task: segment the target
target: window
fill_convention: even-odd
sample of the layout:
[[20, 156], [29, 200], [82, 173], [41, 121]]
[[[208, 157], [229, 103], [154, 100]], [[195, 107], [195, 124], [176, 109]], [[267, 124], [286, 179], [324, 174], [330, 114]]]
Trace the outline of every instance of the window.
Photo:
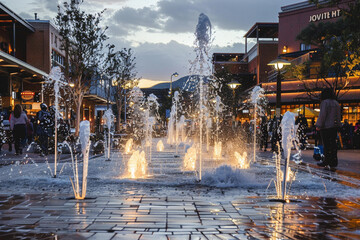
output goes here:
[[311, 45], [309, 44], [301, 43], [300, 48], [301, 51], [308, 50], [312, 49], [311, 48]]

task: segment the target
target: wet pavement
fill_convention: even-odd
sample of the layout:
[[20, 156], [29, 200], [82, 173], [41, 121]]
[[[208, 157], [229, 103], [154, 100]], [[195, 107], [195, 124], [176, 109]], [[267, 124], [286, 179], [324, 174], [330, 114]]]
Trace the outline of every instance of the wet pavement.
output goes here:
[[200, 197], [154, 197], [143, 195], [134, 195], [119, 197], [109, 197], [103, 196], [82, 200], [77, 200], [55, 195], [0, 195], [0, 239], [19, 239], [23, 237], [39, 239], [155, 239], [299, 239], [360, 239], [360, 198], [337, 199], [333, 198], [299, 198], [289, 203], [274, 202], [269, 199], [258, 197], [250, 197], [246, 198], [236, 197], [231, 201], [209, 201]]
[[[0, 194], [0, 239], [131, 239], [295, 239], [360, 239], [360, 197], [336, 195], [332, 197], [319, 197], [302, 195], [290, 195], [290, 202], [284, 203], [276, 201], [255, 191], [249, 191], [247, 195], [238, 194], [230, 188], [211, 188], [210, 193], [208, 187], [192, 185], [187, 188], [178, 186], [152, 184], [146, 185], [138, 185], [134, 182], [130, 190], [125, 187], [129, 182], [111, 181], [112, 186], [109, 191], [119, 191], [112, 195], [93, 192], [84, 200], [75, 200], [69, 191], [57, 192], [55, 187], [49, 187], [47, 191], [35, 194], [17, 191], [16, 186], [25, 179], [19, 178], [14, 186], [12, 192]], [[324, 170], [316, 166], [316, 161], [310, 159], [312, 151], [308, 150], [303, 153], [304, 163], [297, 166], [298, 170], [356, 189], [360, 187], [358, 167], [351, 168], [351, 164], [358, 164], [357, 152], [343, 161], [343, 157], [339, 158], [339, 168], [334, 172]], [[20, 161], [27, 165], [26, 159], [8, 154], [0, 160], [12, 160], [8, 164]], [[167, 171], [172, 174], [176, 174], [176, 164], [168, 159]], [[36, 163], [45, 160], [36, 154], [27, 157]], [[271, 159], [272, 153], [258, 152], [260, 158]], [[106, 180], [100, 179], [98, 183], [105, 184]], [[97, 181], [98, 177], [94, 176], [91, 182]], [[154, 160], [153, 165], [161, 165]], [[292, 194], [300, 194], [300, 192], [292, 191]], [[47, 161], [51, 162], [52, 154]], [[197, 188], [195, 192], [188, 190]], [[29, 188], [35, 188], [30, 183]], [[160, 154], [157, 161], [162, 159]], [[56, 182], [55, 186], [62, 182]]]

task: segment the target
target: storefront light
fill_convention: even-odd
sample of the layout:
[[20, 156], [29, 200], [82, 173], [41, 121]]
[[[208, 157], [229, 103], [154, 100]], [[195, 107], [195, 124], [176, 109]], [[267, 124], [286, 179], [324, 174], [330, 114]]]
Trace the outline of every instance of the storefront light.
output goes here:
[[349, 109], [349, 107], [348, 106], [344, 106], [343, 109]]
[[318, 108], [313, 109], [317, 112], [320, 112], [320, 109]]

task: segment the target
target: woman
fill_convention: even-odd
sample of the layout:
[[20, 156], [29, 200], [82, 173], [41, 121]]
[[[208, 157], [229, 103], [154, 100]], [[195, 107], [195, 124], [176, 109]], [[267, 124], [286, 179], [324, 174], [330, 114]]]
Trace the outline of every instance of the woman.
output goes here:
[[21, 142], [25, 139], [26, 135], [26, 125], [28, 121], [28, 119], [25, 112], [23, 112], [21, 105], [17, 104], [14, 109], [14, 113], [11, 113], [10, 126], [13, 131], [15, 146], [16, 155], [21, 154], [22, 154], [22, 149]]

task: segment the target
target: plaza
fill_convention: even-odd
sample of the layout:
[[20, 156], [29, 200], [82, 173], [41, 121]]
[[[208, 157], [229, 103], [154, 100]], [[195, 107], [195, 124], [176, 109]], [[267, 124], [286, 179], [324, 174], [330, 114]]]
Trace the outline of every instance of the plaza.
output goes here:
[[[323, 170], [315, 166], [314, 161], [304, 159], [304, 163], [297, 166], [290, 166], [296, 172], [296, 179], [292, 184], [289, 195], [290, 202], [285, 203], [276, 201], [274, 186], [269, 184], [276, 174], [270, 152], [258, 154], [258, 163], [252, 164], [250, 168], [236, 170], [229, 167], [220, 172], [214, 169], [206, 169], [201, 182], [197, 181], [196, 173], [182, 170], [183, 149], [179, 151], [180, 157], [174, 157], [175, 147], [165, 144], [164, 152], [157, 152], [153, 146], [153, 156], [148, 177], [135, 179], [123, 178], [126, 168], [124, 163], [130, 156], [114, 150], [111, 155], [111, 161], [106, 161], [104, 156], [92, 156], [89, 161], [88, 187], [86, 199], [82, 200], [74, 199], [69, 178], [71, 174], [69, 158], [64, 157], [59, 162], [60, 172], [56, 178], [52, 178], [49, 168], [53, 168], [50, 154], [48, 163], [41, 161], [36, 161], [37, 155], [29, 153], [28, 158], [18, 158], [1, 166], [1, 193], [0, 197], [1, 219], [0, 237], [4, 239], [14, 239], [24, 237], [32, 237], [38, 239], [319, 239], [324, 238], [355, 239], [359, 237], [359, 221], [360, 205], [359, 199], [360, 179], [358, 170], [353, 170], [339, 159], [339, 173]], [[356, 164], [358, 159], [353, 158], [351, 164]], [[154, 145], [158, 139], [154, 139]], [[3, 155], [2, 160], [7, 157]]]

